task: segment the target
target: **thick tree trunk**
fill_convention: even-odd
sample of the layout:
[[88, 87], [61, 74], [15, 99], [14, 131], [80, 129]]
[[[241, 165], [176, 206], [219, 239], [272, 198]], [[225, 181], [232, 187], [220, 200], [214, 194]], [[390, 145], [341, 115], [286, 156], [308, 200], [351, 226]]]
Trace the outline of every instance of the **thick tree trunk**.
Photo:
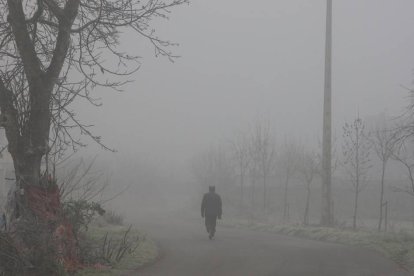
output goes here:
[[8, 198], [6, 209], [7, 211], [7, 217], [9, 228], [12, 229], [16, 228], [14, 225], [17, 219], [23, 216], [24, 217], [30, 216], [34, 215], [28, 209], [25, 198], [25, 191], [28, 186], [33, 185], [40, 185], [40, 176], [41, 156], [26, 158], [17, 158], [13, 157], [13, 160], [15, 168], [15, 178], [16, 180], [15, 185], [9, 193]]
[[24, 189], [25, 186], [32, 185], [41, 185], [40, 179], [41, 175], [40, 176], [41, 166], [42, 154], [29, 154], [31, 155], [26, 155], [22, 157], [21, 156], [13, 157], [13, 161], [15, 165], [16, 170], [15, 171], [16, 180], [20, 187]]
[[[25, 12], [29, 12], [24, 1], [20, 0], [7, 0], [7, 11], [2, 11], [5, 15], [11, 31], [10, 36], [13, 41], [19, 62], [23, 69], [15, 72], [21, 78], [24, 88], [17, 87], [1, 77], [11, 77], [6, 74], [0, 75], [0, 96], [1, 126], [4, 127], [9, 145], [8, 149], [12, 157], [14, 165], [16, 182], [8, 197], [7, 209], [9, 233], [19, 254], [30, 266], [26, 267], [27, 264], [17, 264], [24, 266], [24, 275], [56, 275], [56, 269], [63, 260], [71, 254], [70, 261], [76, 261], [72, 252], [59, 252], [66, 247], [62, 242], [71, 243], [70, 235], [73, 234], [70, 226], [61, 221], [61, 214], [59, 192], [56, 185], [46, 186], [49, 181], [43, 181], [41, 174], [41, 160], [48, 150], [48, 145], [51, 120], [50, 109], [52, 94], [67, 56], [70, 43], [70, 31], [78, 12], [80, 0], [68, 0], [63, 7], [55, 1], [47, 1], [55, 4], [49, 16], [55, 13], [57, 28], [50, 32], [56, 32], [56, 39], [49, 64], [40, 57], [38, 49], [35, 44], [36, 36], [32, 34], [35, 23], [30, 23]], [[31, 7], [40, 11], [40, 4], [45, 1], [32, 1]], [[58, 240], [56, 230], [59, 226], [66, 234], [61, 235], [62, 240]], [[27, 95], [23, 102], [24, 108], [21, 108], [22, 103], [18, 101], [21, 94]], [[23, 89], [15, 91], [11, 89]]]
[[[19, 208], [14, 213], [15, 217], [10, 217], [11, 224], [24, 210], [24, 197], [25, 191], [28, 186], [41, 186], [41, 167], [42, 159], [46, 152], [48, 147], [48, 141], [50, 126], [49, 104], [47, 99], [46, 104], [37, 102], [38, 110], [32, 112], [24, 129], [27, 133], [17, 133], [18, 125], [7, 125], [5, 128], [6, 133], [9, 143], [9, 151], [12, 158], [15, 171], [16, 189], [18, 192], [18, 196], [16, 196], [16, 208]], [[43, 98], [44, 96], [40, 97], [39, 94], [50, 94], [52, 90], [46, 91], [41, 91], [31, 92], [38, 95], [32, 101], [40, 101], [38, 97]], [[18, 124], [16, 119], [16, 121], [9, 122]]]
[[8, 210], [7, 214], [8, 224], [10, 229], [16, 229], [18, 226], [14, 224], [21, 218], [30, 220], [35, 215], [27, 204], [26, 193], [27, 188], [31, 186], [41, 186], [41, 174], [40, 176], [42, 155], [41, 153], [35, 153], [25, 144], [21, 143], [19, 147], [15, 148], [8, 148], [12, 157], [15, 170], [15, 185], [9, 194], [6, 209]]

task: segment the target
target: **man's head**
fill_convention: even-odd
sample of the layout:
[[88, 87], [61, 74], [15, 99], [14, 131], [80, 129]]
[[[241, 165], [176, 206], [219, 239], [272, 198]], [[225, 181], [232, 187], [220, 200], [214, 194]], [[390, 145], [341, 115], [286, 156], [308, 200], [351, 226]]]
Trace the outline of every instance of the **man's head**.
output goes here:
[[215, 192], [215, 186], [209, 186], [209, 192]]

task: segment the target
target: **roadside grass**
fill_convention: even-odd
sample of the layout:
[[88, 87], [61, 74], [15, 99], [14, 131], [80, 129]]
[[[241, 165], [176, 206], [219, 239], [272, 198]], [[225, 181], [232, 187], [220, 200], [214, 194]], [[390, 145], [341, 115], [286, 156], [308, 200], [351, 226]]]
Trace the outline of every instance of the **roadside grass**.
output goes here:
[[414, 231], [410, 230], [402, 230], [398, 232], [386, 232], [388, 233], [361, 230], [357, 231], [353, 231], [348, 229], [332, 228], [313, 226], [291, 225], [275, 225], [249, 221], [245, 220], [227, 220], [223, 225], [234, 227], [248, 228], [253, 230], [270, 232], [280, 234], [327, 242], [331, 242], [336, 243], [366, 248], [379, 252], [386, 257], [392, 260], [401, 266], [414, 273]]
[[[105, 276], [122, 275], [135, 270], [147, 264], [154, 262], [158, 256], [158, 249], [154, 241], [153, 241], [136, 229], [131, 228], [130, 235], [143, 237], [135, 250], [129, 254], [127, 252], [120, 262], [116, 263], [111, 266], [107, 266], [98, 264], [78, 271], [75, 275], [82, 276], [90, 276], [101, 275]], [[129, 227], [118, 225], [110, 225], [100, 226], [94, 225], [89, 228], [86, 234], [91, 243], [97, 247], [102, 246], [103, 238], [107, 234], [115, 240], [121, 240]]]

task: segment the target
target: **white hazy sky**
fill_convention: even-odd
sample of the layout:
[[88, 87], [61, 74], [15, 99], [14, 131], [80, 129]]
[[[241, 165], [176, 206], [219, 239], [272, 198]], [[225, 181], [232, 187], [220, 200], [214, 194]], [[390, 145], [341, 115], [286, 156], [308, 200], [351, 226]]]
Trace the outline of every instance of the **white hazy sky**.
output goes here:
[[[119, 93], [97, 90], [94, 94], [102, 97], [104, 105], [98, 109], [81, 105], [80, 116], [86, 121], [96, 124], [95, 132], [102, 135], [106, 143], [122, 152], [152, 155], [171, 161], [185, 160], [210, 144], [229, 137], [236, 130], [245, 128], [260, 117], [270, 121], [274, 131], [280, 139], [287, 135], [299, 136], [301, 140], [316, 139], [321, 131], [324, 60], [324, 45], [326, 0], [321, 0], [193, 0], [190, 5], [173, 10], [170, 21], [157, 22], [157, 29], [160, 36], [181, 44], [172, 50], [181, 57], [173, 64], [162, 58], [155, 58], [149, 44], [141, 39], [134, 39], [127, 35], [122, 47], [143, 57], [141, 70], [134, 76], [136, 82], [125, 87], [125, 92]], [[414, 0], [334, 0], [333, 51], [333, 106], [334, 126], [339, 135], [343, 123], [354, 118], [358, 111], [363, 116], [374, 115], [384, 111], [393, 114], [400, 112], [405, 105], [407, 93], [400, 85], [412, 86], [414, 62]]]

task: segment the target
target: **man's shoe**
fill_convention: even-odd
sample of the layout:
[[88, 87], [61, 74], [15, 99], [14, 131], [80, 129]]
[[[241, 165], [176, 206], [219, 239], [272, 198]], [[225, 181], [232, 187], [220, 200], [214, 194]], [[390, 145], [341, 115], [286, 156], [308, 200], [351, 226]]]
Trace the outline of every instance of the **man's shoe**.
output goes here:
[[213, 234], [210, 233], [209, 236], [210, 241], [213, 237]]

